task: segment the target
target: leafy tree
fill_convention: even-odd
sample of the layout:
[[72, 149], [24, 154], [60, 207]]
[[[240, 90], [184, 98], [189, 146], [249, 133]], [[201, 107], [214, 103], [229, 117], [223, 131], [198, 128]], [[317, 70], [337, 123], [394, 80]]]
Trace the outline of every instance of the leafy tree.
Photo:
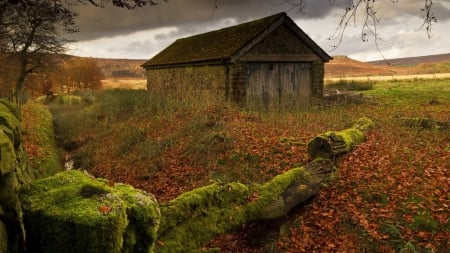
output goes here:
[[[37, 71], [51, 54], [59, 54], [65, 51], [64, 45], [71, 40], [62, 37], [61, 32], [71, 33], [76, 32], [74, 19], [77, 15], [74, 11], [70, 9], [70, 5], [79, 4], [91, 4], [94, 6], [102, 6], [106, 3], [111, 3], [115, 6], [130, 9], [147, 5], [155, 5], [159, 3], [153, 0], [79, 0], [75, 1], [67, 0], [0, 0], [0, 53], [6, 60], [11, 68], [0, 74], [8, 75], [8, 84], [12, 72], [16, 73], [14, 92], [14, 97], [17, 102], [21, 101], [21, 93], [24, 88], [26, 79], [29, 74]], [[99, 82], [94, 82], [85, 80], [79, 83], [82, 83], [97, 88], [100, 86]], [[6, 82], [1, 88], [7, 88]]]
[[15, 60], [17, 64], [17, 75], [15, 84], [14, 95], [16, 102], [20, 102], [21, 98], [21, 94], [24, 87], [26, 77], [37, 69], [42, 66], [47, 56], [51, 54], [57, 54], [64, 51], [64, 44], [69, 41], [58, 35], [60, 31], [71, 33], [76, 31], [74, 20], [76, 14], [68, 9], [61, 1], [53, 0], [3, 0], [0, 5], [1, 8], [0, 15], [1, 20], [0, 25], [0, 52], [6, 53], [9, 57]]
[[103, 75], [100, 69], [92, 59], [86, 58], [71, 58], [64, 63], [64, 72], [62, 72], [66, 74], [66, 79], [69, 79], [64, 83], [68, 84], [68, 90], [79, 89], [100, 89], [102, 86], [101, 80], [103, 79]]

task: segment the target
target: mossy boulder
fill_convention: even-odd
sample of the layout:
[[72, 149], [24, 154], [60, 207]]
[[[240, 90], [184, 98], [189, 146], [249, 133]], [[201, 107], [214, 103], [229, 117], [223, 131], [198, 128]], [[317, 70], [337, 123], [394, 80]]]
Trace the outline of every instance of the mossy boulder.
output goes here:
[[7, 102], [3, 100], [0, 100], [0, 150], [1, 154], [0, 159], [0, 176], [16, 171], [17, 160], [17, 156], [16, 151], [23, 152], [23, 148], [21, 151], [21, 144], [22, 140], [21, 136], [20, 119], [20, 115], [14, 105]]
[[32, 180], [33, 176], [29, 166], [26, 154], [24, 151], [21, 132], [21, 116], [20, 111], [17, 106], [3, 99], [0, 99], [0, 252], [17, 252], [22, 244], [24, 234], [22, 220], [22, 212], [20, 203], [18, 197], [18, 192], [21, 186], [28, 183]]
[[160, 220], [160, 211], [156, 200], [152, 195], [124, 184], [113, 184], [103, 179], [96, 179], [81, 171], [74, 170], [59, 173], [51, 177], [37, 180], [21, 189], [20, 196], [24, 213], [24, 221], [26, 233], [26, 246], [36, 252], [130, 252], [153, 252]]

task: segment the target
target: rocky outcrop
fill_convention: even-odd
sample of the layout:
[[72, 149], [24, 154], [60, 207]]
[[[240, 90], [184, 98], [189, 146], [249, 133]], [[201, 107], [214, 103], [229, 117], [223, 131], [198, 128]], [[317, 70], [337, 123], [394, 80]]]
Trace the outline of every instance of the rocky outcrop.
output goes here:
[[103, 179], [96, 179], [84, 172], [74, 170], [59, 173], [51, 177], [37, 180], [22, 188], [20, 195], [24, 212], [24, 223], [27, 234], [26, 247], [34, 252], [94, 252], [98, 253], [123, 252], [153, 252], [160, 221], [160, 211], [157, 201], [152, 195], [124, 184], [115, 184]]

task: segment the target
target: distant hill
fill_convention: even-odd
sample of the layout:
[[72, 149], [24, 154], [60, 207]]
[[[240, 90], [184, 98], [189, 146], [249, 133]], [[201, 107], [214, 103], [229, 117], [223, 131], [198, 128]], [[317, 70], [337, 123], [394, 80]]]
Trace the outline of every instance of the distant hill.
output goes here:
[[325, 64], [325, 77], [329, 78], [334, 77], [364, 76], [388, 75], [405, 74], [403, 69], [391, 66], [379, 66], [369, 63], [358, 61], [350, 58], [346, 56], [333, 56], [333, 60]]
[[401, 58], [391, 59], [376, 61], [370, 61], [366, 63], [369, 63], [375, 65], [389, 65], [387, 64], [394, 66], [410, 66], [419, 64], [430, 63], [435, 63], [450, 62], [450, 53], [448, 54], [444, 54], [432, 55], [415, 57]]
[[106, 79], [115, 78], [141, 78], [141, 79], [145, 78], [145, 70], [141, 66], [146, 60], [122, 59], [115, 59], [95, 58], [91, 58], [99, 67], [104, 75]]
[[[325, 64], [325, 78], [340, 77], [363, 76], [375, 76], [398, 75], [419, 74], [442, 73], [450, 73], [450, 54], [441, 54], [426, 56], [392, 59], [385, 61], [379, 61], [363, 62], [352, 59], [346, 56], [333, 56], [333, 60]], [[89, 58], [95, 61], [102, 71], [106, 79], [145, 79], [145, 70], [140, 66], [147, 60], [121, 59]]]
[[450, 73], [450, 54], [441, 54], [439, 55], [435, 55], [416, 57], [392, 59], [384, 61], [379, 61], [363, 62], [352, 59], [346, 56], [333, 56], [333, 60], [325, 64], [325, 78], [342, 77], [367, 76], [379, 76], [423, 74]]

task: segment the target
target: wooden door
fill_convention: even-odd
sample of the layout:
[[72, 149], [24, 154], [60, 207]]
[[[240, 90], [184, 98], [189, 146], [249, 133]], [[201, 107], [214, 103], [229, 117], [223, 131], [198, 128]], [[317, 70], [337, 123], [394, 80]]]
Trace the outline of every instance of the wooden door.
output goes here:
[[248, 80], [246, 94], [246, 107], [251, 110], [288, 110], [302, 108], [306, 107], [309, 103], [311, 94], [310, 63], [250, 63], [247, 65], [248, 71]]

